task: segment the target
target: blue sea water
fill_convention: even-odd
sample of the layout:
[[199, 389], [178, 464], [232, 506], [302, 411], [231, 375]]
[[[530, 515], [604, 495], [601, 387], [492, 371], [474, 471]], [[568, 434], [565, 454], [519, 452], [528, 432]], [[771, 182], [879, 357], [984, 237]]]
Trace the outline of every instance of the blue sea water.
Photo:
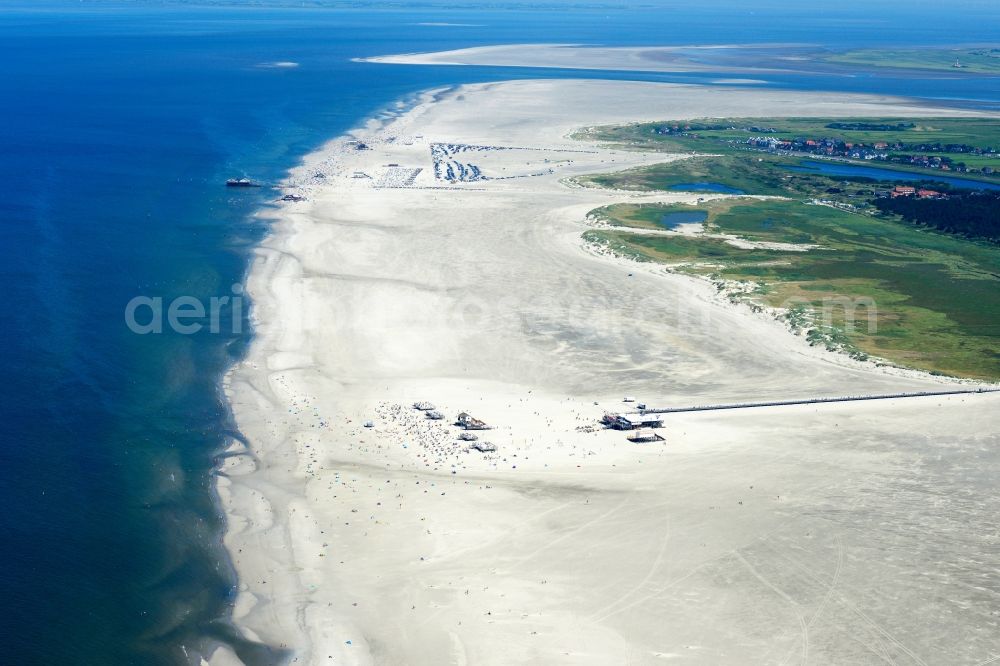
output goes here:
[[[721, 74], [669, 75], [490, 68], [386, 66], [351, 62], [351, 57], [516, 42], [668, 44], [804, 41], [816, 43], [903, 44], [989, 41], [998, 22], [993, 4], [971, 1], [941, 16], [931, 4], [909, 3], [905, 16], [894, 13], [900, 3], [754, 3], [722, 2], [694, 10], [673, 2], [630, 9], [587, 3], [450, 8], [446, 5], [311, 7], [205, 7], [184, 3], [6, 3], [0, 7], [0, 269], [4, 296], [0, 463], [0, 586], [3, 662], [15, 664], [181, 664], [185, 646], [230, 635], [226, 619], [235, 581], [219, 541], [223, 524], [212, 495], [212, 469], [232, 429], [219, 378], [248, 342], [249, 330], [137, 336], [125, 326], [124, 308], [132, 297], [227, 296], [244, 275], [250, 251], [267, 229], [252, 213], [275, 194], [270, 190], [233, 191], [220, 184], [234, 174], [273, 183], [307, 151], [399, 100], [428, 87], [519, 77], [583, 76], [709, 83]], [[1000, 98], [997, 78], [889, 76], [826, 73], [767, 76], [770, 86], [920, 95], [995, 108]], [[278, 656], [251, 645], [239, 646], [250, 662], [272, 663]], [[260, 67], [276, 60], [299, 63], [295, 68]]]

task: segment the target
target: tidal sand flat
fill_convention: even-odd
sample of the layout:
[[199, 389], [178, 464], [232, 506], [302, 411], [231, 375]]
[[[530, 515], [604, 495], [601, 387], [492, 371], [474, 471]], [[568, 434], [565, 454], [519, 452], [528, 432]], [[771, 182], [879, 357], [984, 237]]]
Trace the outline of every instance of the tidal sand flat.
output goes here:
[[[362, 58], [357, 60], [391, 64], [452, 65], [474, 65], [653, 72], [774, 72], [797, 70], [832, 70], [847, 63], [856, 71], [860, 68], [926, 70], [971, 75], [996, 74], [999, 50], [987, 47], [951, 48], [858, 49], [831, 53], [814, 45], [795, 43], [732, 43], [660, 46], [602, 46], [566, 43], [540, 43], [536, 44], [501, 44], [419, 53], [403, 53]], [[717, 83], [754, 85], [768, 82], [752, 78], [724, 78], [713, 81]]]
[[[392, 64], [481, 65], [494, 66], [668, 72], [718, 71], [717, 69], [693, 60], [690, 54], [712, 49], [754, 48], [734, 46], [697, 46], [607, 47], [570, 44], [512, 44], [483, 46], [445, 51], [378, 56], [359, 59], [364, 61]], [[727, 66], [726, 71], [752, 71], [748, 68]]]
[[[303, 199], [282, 205], [248, 275], [257, 333], [247, 357], [228, 374], [226, 389], [247, 444], [234, 444], [217, 483], [230, 522], [225, 541], [240, 577], [234, 620], [247, 636], [287, 650], [296, 664], [652, 664], [674, 659], [707, 664], [827, 663], [980, 664], [996, 657], [998, 570], [996, 531], [1000, 393], [671, 415], [659, 431], [665, 441], [638, 443], [596, 425], [604, 411], [629, 411], [626, 395], [653, 406], [938, 389], [954, 385], [919, 373], [893, 372], [810, 348], [774, 320], [728, 304], [701, 280], [589, 251], [581, 240], [589, 210], [622, 202], [690, 203], [713, 194], [624, 192], [572, 186], [570, 178], [675, 159], [568, 138], [581, 127], [622, 122], [709, 117], [926, 115], [929, 111], [900, 99], [623, 82], [551, 80], [469, 85], [428, 93], [410, 110], [331, 142], [292, 173], [286, 191]], [[452, 424], [462, 413], [491, 427], [466, 431]], [[235, 663], [234, 655], [219, 649], [211, 663]]]

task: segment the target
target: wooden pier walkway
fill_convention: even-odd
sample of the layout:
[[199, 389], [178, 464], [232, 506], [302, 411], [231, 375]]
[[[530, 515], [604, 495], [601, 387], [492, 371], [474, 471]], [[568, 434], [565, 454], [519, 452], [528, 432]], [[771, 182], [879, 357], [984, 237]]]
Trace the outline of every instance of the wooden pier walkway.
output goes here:
[[971, 389], [884, 394], [832, 397], [790, 400], [721, 404], [665, 408], [648, 408], [639, 411], [643, 414], [659, 414], [704, 411], [740, 409], [778, 406], [801, 405], [844, 402], [898, 399], [907, 398], [972, 394], [999, 392], [1000, 388], [979, 388]]

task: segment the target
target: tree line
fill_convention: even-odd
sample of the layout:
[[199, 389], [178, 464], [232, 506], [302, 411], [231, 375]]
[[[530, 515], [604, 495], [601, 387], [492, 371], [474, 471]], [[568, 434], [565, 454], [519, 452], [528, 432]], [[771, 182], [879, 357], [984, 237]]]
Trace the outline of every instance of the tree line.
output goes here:
[[900, 197], [875, 200], [875, 206], [884, 213], [899, 215], [906, 221], [919, 226], [924, 226], [967, 237], [1000, 242], [1000, 191], [957, 192], [953, 190], [947, 199], [920, 199], [912, 197]]

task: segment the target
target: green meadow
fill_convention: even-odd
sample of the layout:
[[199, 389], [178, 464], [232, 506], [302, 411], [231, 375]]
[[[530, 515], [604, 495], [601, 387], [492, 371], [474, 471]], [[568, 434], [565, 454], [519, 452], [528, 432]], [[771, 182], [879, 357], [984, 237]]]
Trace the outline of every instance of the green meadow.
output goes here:
[[[767, 195], [806, 195], [836, 185], [838, 181], [819, 175], [790, 172], [782, 167], [798, 164], [798, 159], [744, 153], [713, 156], [699, 156], [608, 174], [581, 177], [577, 180], [585, 185], [612, 188], [652, 191], [657, 190], [669, 190], [686, 183], [715, 183], [747, 193]], [[684, 191], [699, 191], [698, 187], [688, 188]]]
[[[903, 118], [885, 117], [837, 118], [792, 118], [714, 118], [679, 121], [668, 121], [592, 128], [588, 138], [618, 143], [640, 142], [644, 149], [660, 144], [681, 151], [719, 144], [719, 140], [738, 140], [766, 134], [782, 138], [805, 137], [838, 139], [846, 142], [872, 144], [882, 141], [889, 143], [957, 143], [996, 148], [1000, 147], [1000, 123], [994, 118]], [[655, 128], [674, 125], [689, 126], [698, 137], [654, 133]], [[857, 129], [833, 127], [829, 125], [858, 125]], [[866, 129], [865, 126], [887, 126], [895, 129]]]
[[[891, 144], [962, 144], [984, 148], [1000, 149], [1000, 123], [994, 118], [752, 118], [721, 118], [598, 127], [588, 131], [587, 138], [645, 150], [658, 150], [666, 152], [718, 154], [755, 160], [761, 158], [768, 162], [769, 154], [749, 150], [736, 143], [757, 136], [772, 136], [783, 139], [804, 138], [825, 138], [870, 146], [880, 142]], [[975, 169], [990, 167], [1000, 171], [1000, 156], [923, 150], [912, 152], [924, 155], [946, 156]], [[878, 162], [877, 167], [913, 173], [930, 181], [938, 171], [887, 162]], [[657, 133], [656, 129], [674, 125], [691, 128], [685, 135]], [[1000, 176], [991, 176], [980, 173], [953, 174], [994, 183], [1000, 181]], [[796, 164], [799, 160], [785, 157], [785, 164]], [[881, 126], [895, 129], [868, 129]], [[844, 128], [845, 124], [858, 126]]]

